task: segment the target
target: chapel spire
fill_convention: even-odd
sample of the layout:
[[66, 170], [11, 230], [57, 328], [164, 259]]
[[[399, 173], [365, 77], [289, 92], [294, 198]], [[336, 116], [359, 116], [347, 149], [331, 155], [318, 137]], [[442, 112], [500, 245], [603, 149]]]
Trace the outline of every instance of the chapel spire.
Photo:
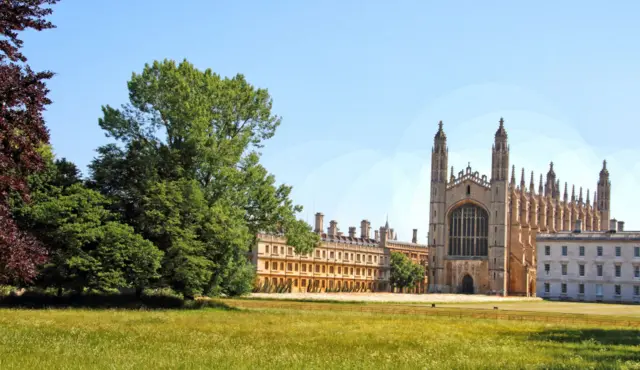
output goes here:
[[442, 120], [438, 125], [438, 130], [434, 137], [434, 144], [432, 149], [431, 178], [431, 183], [446, 183], [447, 179], [448, 159], [448, 150], [446, 142], [446, 134], [444, 133]]
[[535, 190], [534, 177], [534, 173], [535, 172], [531, 171], [530, 181], [529, 188], [529, 192], [532, 194], [534, 194]]
[[499, 129], [496, 131], [494, 143], [492, 149], [492, 172], [491, 181], [507, 181], [508, 177], [509, 163], [509, 149], [507, 143], [507, 134], [504, 125], [504, 120], [501, 118], [499, 122]]
[[538, 193], [539, 195], [543, 195], [543, 176], [544, 175], [540, 174], [539, 185], [538, 189]]
[[526, 191], [525, 178], [525, 172], [524, 168], [522, 168], [521, 173], [520, 187], [523, 193], [524, 192]]
[[563, 199], [565, 203], [568, 202], [568, 185], [566, 181], [565, 183], [564, 190], [564, 194]]

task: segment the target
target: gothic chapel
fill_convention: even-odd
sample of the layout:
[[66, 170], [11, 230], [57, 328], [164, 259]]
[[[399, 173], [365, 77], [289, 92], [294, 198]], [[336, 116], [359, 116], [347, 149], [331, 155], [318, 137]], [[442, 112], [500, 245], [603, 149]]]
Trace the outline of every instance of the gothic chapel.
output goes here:
[[544, 184], [542, 174], [536, 192], [533, 171], [526, 186], [524, 168], [521, 172], [519, 186], [516, 182], [514, 166], [509, 174], [509, 149], [504, 121], [501, 117], [492, 150], [492, 169], [490, 179], [471, 170], [470, 164], [464, 171], [448, 173], [448, 155], [447, 140], [441, 120], [432, 151], [429, 240], [430, 292], [455, 293], [469, 293], [511, 295], [534, 295], [536, 291], [536, 232], [570, 231], [579, 219], [584, 230], [607, 230], [610, 212], [610, 188], [609, 173], [604, 160], [592, 205], [588, 189], [584, 199], [581, 187], [576, 198], [574, 185], [569, 196], [566, 182], [562, 193], [551, 162]]

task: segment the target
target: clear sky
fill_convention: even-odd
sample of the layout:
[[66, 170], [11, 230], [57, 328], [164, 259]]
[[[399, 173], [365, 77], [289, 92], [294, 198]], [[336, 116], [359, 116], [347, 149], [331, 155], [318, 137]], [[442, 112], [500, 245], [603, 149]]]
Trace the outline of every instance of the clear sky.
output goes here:
[[59, 28], [25, 36], [25, 51], [35, 69], [50, 69], [58, 74], [49, 84], [54, 102], [45, 115], [56, 155], [75, 161], [85, 173], [97, 147], [108, 142], [98, 125], [101, 104], [119, 105], [127, 102], [126, 83], [133, 72], [140, 72], [145, 63], [158, 59], [188, 60], [201, 69], [209, 68], [226, 77], [242, 72], [255, 86], [268, 88], [274, 100], [274, 112], [284, 118], [281, 127], [264, 150], [263, 163], [280, 181], [294, 186], [293, 200], [306, 208], [301, 216], [313, 224], [313, 212], [324, 212], [326, 225], [334, 218], [343, 232], [366, 217], [375, 229], [384, 224], [386, 215], [402, 241], [411, 239], [411, 228], [419, 229], [420, 242], [427, 242], [430, 153], [438, 121], [443, 119], [450, 152], [449, 162], [458, 172], [470, 162], [473, 168], [490, 176], [491, 147], [500, 116], [504, 117], [511, 150], [511, 162], [527, 172], [546, 173], [551, 160], [560, 181], [595, 190], [603, 158], [608, 161], [612, 185], [612, 216], [626, 221], [626, 228], [640, 229], [639, 210], [640, 158], [639, 154], [640, 78], [640, 1], [547, 1], [524, 4], [512, 1], [303, 1], [113, 0], [107, 1], [61, 0], [51, 19]]

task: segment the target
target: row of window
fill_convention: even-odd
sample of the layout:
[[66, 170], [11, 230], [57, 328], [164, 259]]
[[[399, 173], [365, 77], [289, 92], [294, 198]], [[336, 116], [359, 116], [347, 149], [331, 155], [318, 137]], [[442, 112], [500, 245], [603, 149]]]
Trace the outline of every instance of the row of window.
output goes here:
[[[346, 267], [342, 268], [341, 265], [334, 269], [334, 266], [329, 266], [327, 270], [327, 265], [311, 264], [300, 264], [300, 271], [305, 272], [326, 273], [328, 269], [330, 274], [335, 274], [333, 273], [348, 275], [371, 277], [376, 277], [381, 276], [379, 271], [371, 268], [367, 269], [358, 267], [354, 268]], [[286, 271], [284, 262], [276, 262], [264, 261], [264, 269], [269, 271], [280, 271], [297, 272], [299, 271], [299, 267], [298, 263], [286, 263]], [[314, 270], [315, 265], [315, 272]]]
[[[602, 284], [595, 284], [595, 296], [603, 296], [603, 288]], [[618, 296], [622, 294], [622, 289], [621, 285], [617, 284], [614, 287], [614, 294]], [[635, 285], [633, 288], [633, 296], [640, 296], [640, 285]], [[544, 283], [544, 293], [549, 294], [551, 290], [551, 283]], [[578, 286], [578, 294], [585, 294], [585, 284], [581, 283]], [[567, 294], [567, 283], [561, 283], [561, 294]]]
[[[379, 259], [377, 255], [364, 254], [347, 252], [343, 254], [340, 250], [337, 254], [337, 259], [339, 260], [360, 262], [377, 263], [384, 264], [382, 263], [388, 262], [388, 257], [381, 255]], [[265, 253], [267, 254], [271, 253], [276, 255], [279, 254], [285, 255], [285, 246], [273, 246], [265, 245]], [[315, 249], [315, 258], [327, 258], [327, 251], [318, 249]], [[292, 247], [287, 247], [287, 251], [286, 255], [290, 256], [294, 256], [294, 251]], [[329, 251], [329, 259], [336, 259], [336, 252], [332, 251]], [[311, 254], [305, 254], [305, 256], [311, 257]], [[418, 258], [415, 253], [412, 258]]]
[[[621, 246], [615, 246], [615, 257], [621, 257], [622, 251]], [[561, 252], [562, 256], [568, 256], [568, 246], [561, 246]], [[603, 256], [603, 247], [598, 245], [596, 249], [597, 251], [597, 256]], [[640, 257], [640, 247], [636, 246], [634, 248], [634, 257]], [[545, 256], [551, 256], [551, 246], [545, 246]], [[579, 256], [585, 256], [585, 246], [579, 246]]]
[[[622, 264], [614, 264], [615, 273], [615, 277], [621, 277], [622, 273]], [[561, 275], [568, 275], [568, 263], [561, 263]], [[596, 272], [599, 277], [603, 276], [603, 264], [595, 264], [596, 268]], [[578, 264], [578, 272], [579, 276], [585, 276], [585, 264]], [[636, 265], [633, 268], [635, 278], [640, 278], [640, 266]], [[546, 275], [549, 275], [550, 271], [550, 263], [545, 263], [544, 268]]]
[[[340, 288], [344, 287], [351, 288], [360, 288], [361, 286], [365, 286], [369, 289], [373, 288], [372, 282], [337, 281], [329, 280], [328, 283], [324, 280], [300, 279], [300, 287], [307, 287], [307, 285], [317, 288]], [[299, 283], [298, 279], [294, 279], [288, 278], [285, 282], [284, 278], [278, 278], [274, 277], [270, 279], [273, 285], [288, 283], [297, 288]]]

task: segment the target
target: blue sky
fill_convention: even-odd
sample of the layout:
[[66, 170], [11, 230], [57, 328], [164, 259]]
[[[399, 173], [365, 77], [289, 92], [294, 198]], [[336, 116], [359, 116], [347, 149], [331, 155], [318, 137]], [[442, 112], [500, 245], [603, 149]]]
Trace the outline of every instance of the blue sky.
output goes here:
[[326, 221], [336, 219], [342, 232], [367, 217], [376, 229], [384, 223], [386, 214], [402, 240], [411, 239], [411, 228], [418, 228], [421, 242], [427, 239], [430, 152], [439, 119], [444, 121], [450, 152], [449, 162], [458, 171], [471, 162], [472, 167], [490, 176], [491, 146], [500, 116], [504, 117], [511, 150], [511, 163], [538, 177], [553, 162], [558, 179], [594, 190], [603, 158], [608, 160], [611, 175], [613, 216], [626, 221], [627, 228], [640, 229], [640, 222], [634, 211], [640, 207], [636, 186], [640, 183], [639, 133], [640, 102], [640, 26], [637, 22], [640, 1], [587, 1], [537, 2], [524, 5], [511, 1], [292, 1], [118, 0], [102, 1], [61, 0], [51, 19], [59, 28], [25, 35], [25, 52], [34, 68], [52, 70], [58, 74], [49, 84], [53, 102], [45, 115], [56, 155], [75, 161], [85, 172], [98, 147], [108, 142], [98, 125], [101, 104], [119, 105], [127, 101], [126, 81], [153, 59], [187, 59], [201, 69], [209, 68], [226, 77], [242, 72], [253, 85], [268, 88], [274, 100], [274, 112], [284, 118], [281, 127], [264, 150], [263, 163], [280, 181], [294, 186], [293, 199], [306, 208], [301, 217], [313, 222], [313, 212], [323, 211]]

